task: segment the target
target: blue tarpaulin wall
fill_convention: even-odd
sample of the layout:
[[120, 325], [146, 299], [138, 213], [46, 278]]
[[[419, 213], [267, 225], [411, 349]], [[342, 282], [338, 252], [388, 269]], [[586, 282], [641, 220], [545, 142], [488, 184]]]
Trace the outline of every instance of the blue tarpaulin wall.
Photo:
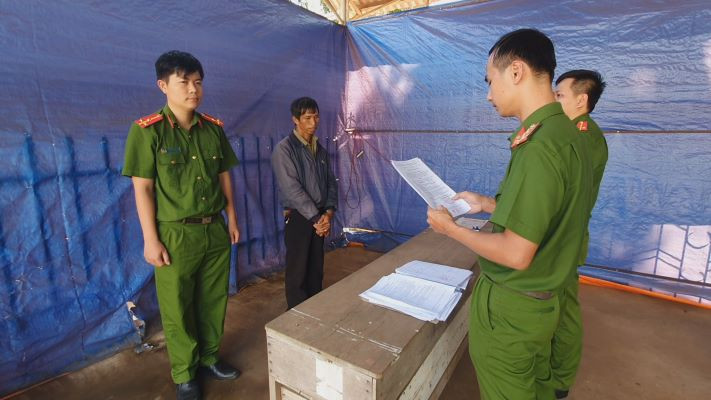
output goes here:
[[[426, 228], [426, 205], [389, 165], [389, 161], [420, 157], [456, 191], [469, 190], [494, 195], [510, 159], [507, 137], [519, 122], [501, 118], [486, 100], [485, 67], [489, 48], [504, 33], [522, 27], [536, 27], [550, 36], [555, 44], [558, 63], [557, 74], [577, 68], [599, 69], [609, 84], [592, 115], [607, 133], [609, 160], [590, 226], [589, 265], [607, 269], [585, 267], [584, 273], [694, 299], [703, 302], [711, 302], [711, 243], [711, 8], [708, 1], [689, 1], [672, 4], [662, 1], [509, 1], [474, 4], [460, 3], [356, 22], [349, 25], [345, 123], [352, 135], [340, 140], [341, 156], [340, 174], [344, 198], [345, 226], [380, 230], [400, 241]], [[670, 285], [641, 277], [629, 276], [629, 272], [691, 281], [708, 285]]]
[[142, 2], [41, 2], [15, 0], [0, 4], [0, 81], [4, 96], [0, 102], [0, 392], [5, 393], [105, 356], [138, 340], [124, 303], [135, 300], [144, 314], [155, 313], [151, 268], [143, 261], [141, 236], [129, 180], [120, 176], [125, 138], [130, 122], [160, 108], [166, 100], [156, 87], [152, 63], [161, 52], [176, 48], [194, 53], [206, 67], [205, 95], [201, 110], [224, 119], [226, 133], [242, 164], [233, 171], [242, 238], [233, 255], [232, 289], [252, 276], [278, 269], [284, 254], [280, 232], [283, 228], [269, 161], [272, 146], [291, 129], [288, 108], [291, 99], [305, 94], [318, 99], [322, 116], [320, 134], [337, 163], [341, 197], [338, 225], [414, 235], [426, 227], [424, 203], [393, 171], [387, 160], [420, 157], [457, 190], [470, 189], [492, 195], [504, 173], [509, 154], [505, 135], [517, 122], [500, 118], [487, 103], [483, 74], [487, 50], [501, 34], [519, 27], [538, 27], [555, 41], [560, 71], [579, 67], [599, 69], [610, 83], [594, 115], [605, 131], [636, 131], [609, 135], [610, 159], [592, 221], [589, 263], [708, 283], [711, 179], [711, 137], [709, 133], [711, 100], [711, 13], [706, 1], [664, 2], [503, 1], [451, 6], [372, 19], [340, 27], [280, 0], [215, 1], [206, 3]]
[[277, 270], [284, 256], [281, 209], [278, 205], [269, 159], [273, 144], [291, 132], [289, 105], [294, 98], [307, 95], [318, 99], [323, 117], [320, 131], [329, 150], [336, 151], [325, 136], [337, 129], [344, 79], [345, 29], [282, 0], [187, 2], [155, 1], [131, 2], [3, 1], [0, 7], [0, 84], [3, 94], [0, 104], [0, 266], [0, 395], [96, 359], [139, 340], [125, 305], [128, 300], [139, 301], [139, 312], [150, 315], [156, 310], [151, 267], [142, 259], [143, 246], [129, 178], [120, 177], [126, 135], [132, 121], [160, 109], [166, 100], [155, 84], [154, 60], [164, 51], [178, 49], [194, 53], [205, 68], [204, 99], [200, 109], [225, 121], [225, 131], [242, 165], [232, 171], [241, 238], [233, 253], [232, 290], [251, 276]]

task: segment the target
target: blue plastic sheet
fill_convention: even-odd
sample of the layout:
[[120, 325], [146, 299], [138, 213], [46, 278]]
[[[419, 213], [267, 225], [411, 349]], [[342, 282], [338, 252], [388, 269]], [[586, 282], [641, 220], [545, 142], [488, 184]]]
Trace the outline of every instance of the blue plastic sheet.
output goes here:
[[346, 112], [356, 127], [365, 130], [446, 131], [511, 130], [515, 121], [501, 119], [487, 102], [484, 74], [488, 50], [502, 34], [518, 28], [533, 27], [545, 32], [554, 42], [558, 61], [557, 75], [573, 68], [598, 69], [610, 84], [593, 114], [605, 130], [709, 130], [709, 117], [702, 111], [711, 105], [711, 93], [708, 89], [711, 78], [711, 8], [706, 0], [687, 1], [672, 5], [667, 2], [634, 0], [622, 3], [613, 1], [544, 1], [509, 0], [469, 4], [465, 2], [433, 9], [419, 10], [355, 22], [349, 26], [349, 47]]
[[[557, 74], [580, 68], [600, 70], [609, 85], [592, 115], [607, 133], [609, 160], [590, 227], [589, 263], [696, 282], [711, 282], [711, 136], [711, 24], [711, 9], [707, 1], [691, 1], [673, 4], [657, 1], [540, 1], [509, 1], [468, 4], [464, 2], [435, 9], [419, 10], [356, 22], [349, 25], [345, 120], [348, 131], [339, 141], [341, 152], [340, 176], [344, 192], [345, 226], [414, 235], [426, 227], [426, 205], [392, 168], [388, 161], [419, 157], [457, 191], [470, 190], [492, 195], [496, 192], [509, 158], [507, 135], [519, 122], [500, 118], [488, 103], [484, 75], [488, 50], [501, 35], [517, 28], [534, 27], [548, 34], [555, 44], [558, 63]], [[696, 300], [708, 302], [708, 297], [698, 296]], [[679, 294], [690, 293], [680, 286]], [[645, 281], [642, 286], [655, 289]]]
[[127, 300], [138, 302], [138, 312], [149, 318], [156, 310], [151, 268], [143, 259], [142, 236], [136, 215], [130, 179], [120, 176], [126, 135], [132, 121], [162, 108], [166, 97], [157, 89], [153, 63], [160, 53], [177, 48], [195, 54], [205, 69], [204, 100], [200, 109], [225, 121], [225, 132], [242, 164], [232, 171], [241, 236], [239, 245], [234, 248], [231, 282], [232, 291], [251, 277], [279, 269], [284, 257], [283, 224], [269, 161], [272, 145], [291, 132], [290, 101], [304, 95], [318, 100], [322, 114], [320, 134], [335, 158], [335, 148], [327, 138], [335, 132], [341, 110], [345, 59], [345, 29], [284, 1], [266, 0], [195, 2], [86, 2], [65, 1], [41, 2], [17, 0], [0, 3], [0, 86], [4, 90], [0, 105], [0, 266], [0, 395], [91, 362], [139, 340], [126, 307]]
[[[241, 239], [233, 254], [232, 291], [252, 276], [277, 270], [284, 258], [283, 223], [268, 158], [275, 143], [290, 132], [289, 102], [305, 94], [318, 100], [322, 117], [319, 135], [336, 162], [341, 196], [337, 225], [380, 230], [382, 244], [404, 240], [426, 228], [424, 202], [396, 175], [388, 160], [420, 157], [453, 188], [494, 194], [510, 156], [505, 135], [517, 122], [500, 118], [487, 103], [483, 75], [488, 49], [501, 34], [519, 27], [535, 27], [549, 34], [556, 44], [560, 72], [575, 68], [600, 69], [609, 85], [593, 116], [608, 133], [610, 159], [591, 224], [590, 263], [698, 282], [709, 282], [711, 207], [711, 136], [709, 131], [711, 102], [711, 12], [705, 0], [673, 4], [663, 1], [494, 1], [415, 11], [338, 26], [281, 0], [261, 0], [197, 2], [42, 2], [11, 0], [0, 3], [0, 84], [4, 95], [0, 100], [0, 339], [0, 395], [98, 359], [139, 340], [124, 303], [135, 300], [143, 318], [156, 313], [151, 270], [143, 260], [141, 235], [129, 180], [120, 176], [126, 132], [132, 120], [158, 110], [166, 99], [156, 88], [152, 62], [164, 50], [179, 49], [194, 53], [205, 66], [205, 96], [201, 110], [224, 119], [226, 133], [242, 164], [233, 171]], [[636, 282], [654, 288], [652, 279]], [[615, 134], [619, 130], [636, 131], [632, 134]]]

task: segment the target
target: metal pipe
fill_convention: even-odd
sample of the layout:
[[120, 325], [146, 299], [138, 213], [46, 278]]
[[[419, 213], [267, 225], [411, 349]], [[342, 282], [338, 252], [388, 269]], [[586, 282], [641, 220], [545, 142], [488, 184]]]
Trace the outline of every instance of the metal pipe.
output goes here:
[[[354, 130], [360, 133], [430, 133], [434, 134], [443, 133], [454, 133], [477, 134], [489, 134], [504, 133], [509, 134], [513, 131], [485, 130], [426, 130], [404, 129], [362, 129], [354, 128]], [[628, 134], [711, 134], [711, 131], [707, 130], [665, 130], [653, 131], [646, 130], [642, 131], [604, 131], [603, 133], [607, 135]]]
[[343, 12], [343, 16], [344, 26], [347, 25], [348, 21], [348, 0], [343, 0], [342, 3]]
[[677, 278], [652, 274], [636, 271], [619, 268], [605, 266], [585, 263], [584, 266], [596, 269], [613, 272], [621, 274], [633, 275], [655, 279], [697, 286], [711, 288], [711, 283], [692, 281], [685, 279], [681, 278]]

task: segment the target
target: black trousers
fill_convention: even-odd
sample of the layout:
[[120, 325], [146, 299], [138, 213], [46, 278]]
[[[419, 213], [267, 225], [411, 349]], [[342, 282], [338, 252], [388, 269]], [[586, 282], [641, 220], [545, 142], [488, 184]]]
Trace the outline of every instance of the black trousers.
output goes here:
[[286, 260], [285, 290], [288, 308], [294, 307], [322, 290], [324, 250], [324, 238], [317, 235], [312, 223], [295, 210], [292, 210], [286, 220], [285, 228]]

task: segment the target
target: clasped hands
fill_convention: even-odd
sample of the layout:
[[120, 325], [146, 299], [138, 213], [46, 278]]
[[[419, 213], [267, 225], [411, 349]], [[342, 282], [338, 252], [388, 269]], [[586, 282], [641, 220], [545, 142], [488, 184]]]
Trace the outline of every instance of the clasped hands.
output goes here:
[[331, 227], [330, 223], [331, 217], [329, 213], [323, 213], [319, 219], [313, 226], [315, 228], [317, 236], [324, 237], [329, 234]]

